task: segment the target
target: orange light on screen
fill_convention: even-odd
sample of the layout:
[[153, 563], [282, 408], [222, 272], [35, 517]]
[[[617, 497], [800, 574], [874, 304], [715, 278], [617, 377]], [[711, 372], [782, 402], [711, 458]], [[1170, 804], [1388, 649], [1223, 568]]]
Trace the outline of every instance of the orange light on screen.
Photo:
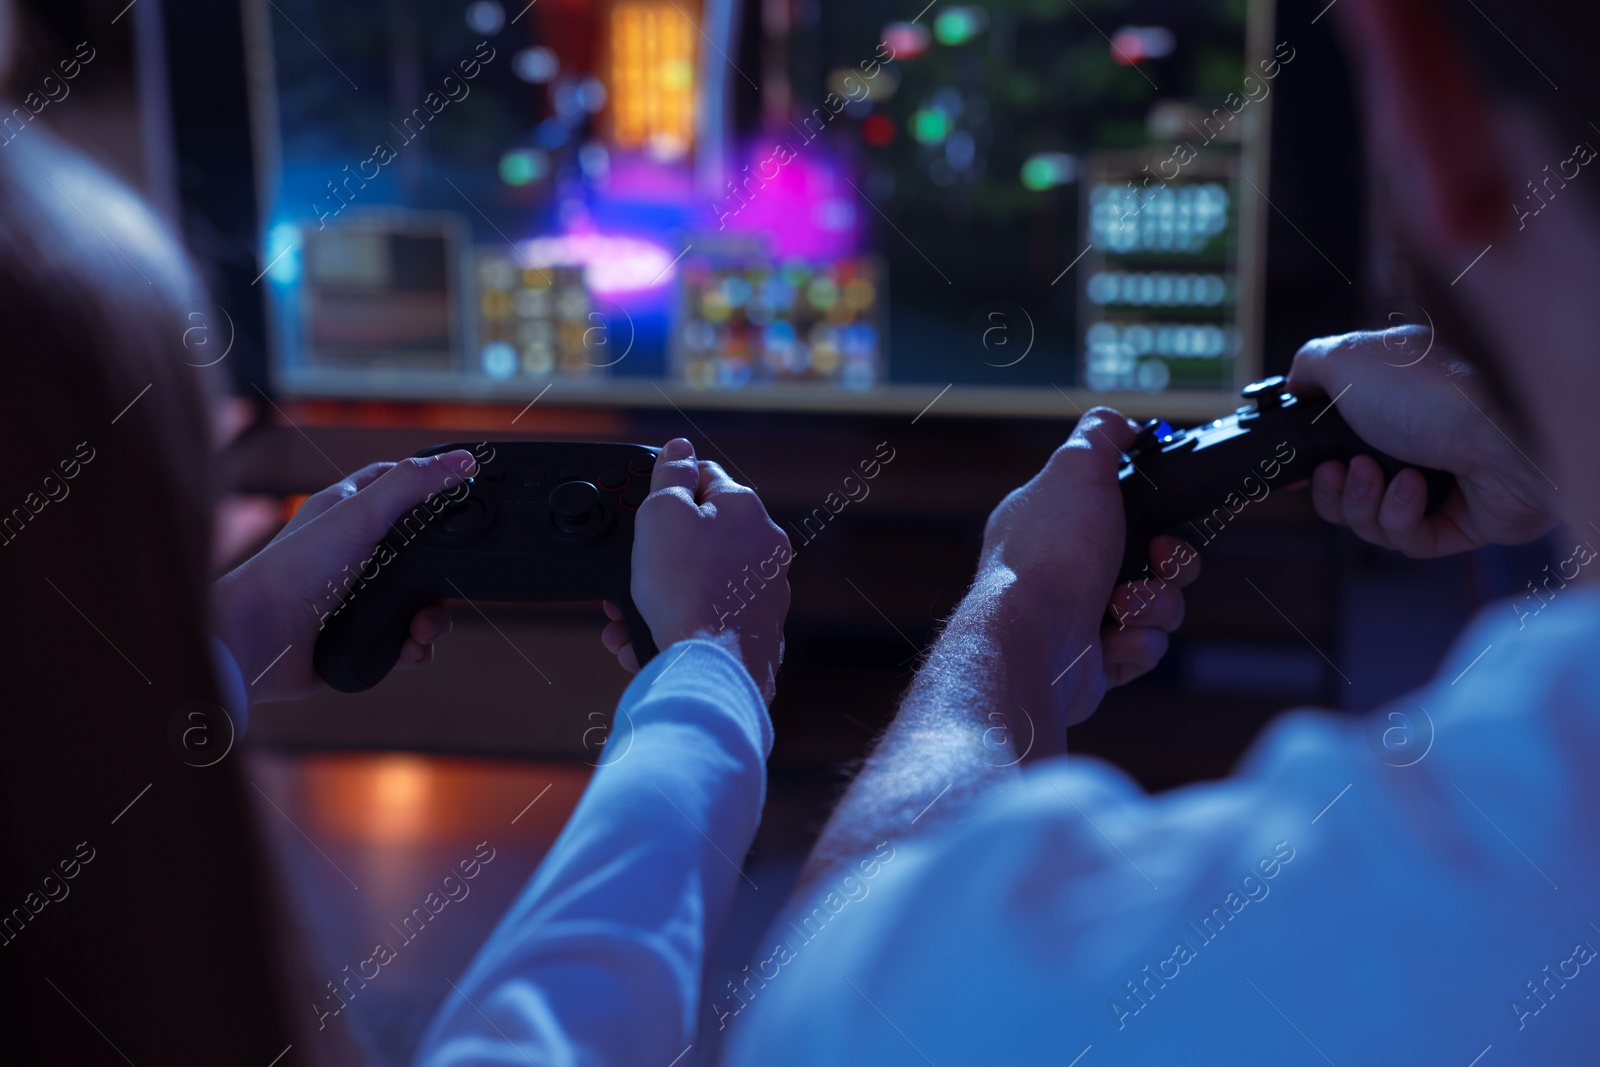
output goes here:
[[644, 148], [663, 161], [683, 157], [692, 146], [694, 114], [695, 31], [688, 15], [671, 2], [642, 2], [626, 0], [611, 8], [611, 97], [613, 136], [618, 148]]

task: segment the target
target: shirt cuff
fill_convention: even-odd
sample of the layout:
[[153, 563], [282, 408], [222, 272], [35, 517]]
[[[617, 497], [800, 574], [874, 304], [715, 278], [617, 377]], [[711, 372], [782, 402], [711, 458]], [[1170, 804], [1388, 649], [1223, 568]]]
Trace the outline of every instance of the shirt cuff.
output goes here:
[[624, 713], [637, 725], [649, 721], [681, 720], [691, 707], [695, 717], [720, 710], [728, 713], [764, 761], [770, 753], [775, 738], [764, 698], [743, 663], [715, 641], [692, 639], [675, 643], [659, 653], [631, 682], [619, 703], [619, 713]]

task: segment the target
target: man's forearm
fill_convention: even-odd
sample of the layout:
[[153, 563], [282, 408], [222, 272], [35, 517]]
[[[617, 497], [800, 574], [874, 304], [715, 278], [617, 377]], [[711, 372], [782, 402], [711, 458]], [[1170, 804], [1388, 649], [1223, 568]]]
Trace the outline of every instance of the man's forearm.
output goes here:
[[1008, 569], [996, 568], [980, 574], [918, 671], [896, 717], [833, 814], [811, 856], [801, 882], [806, 883], [833, 865], [869, 851], [879, 842], [919, 832], [954, 815], [992, 787], [1017, 775], [1018, 762], [1064, 752], [1067, 708], [1083, 679], [1062, 676], [1062, 668], [1089, 643], [1089, 638], [1070, 640], [1060, 632], [1059, 613]]

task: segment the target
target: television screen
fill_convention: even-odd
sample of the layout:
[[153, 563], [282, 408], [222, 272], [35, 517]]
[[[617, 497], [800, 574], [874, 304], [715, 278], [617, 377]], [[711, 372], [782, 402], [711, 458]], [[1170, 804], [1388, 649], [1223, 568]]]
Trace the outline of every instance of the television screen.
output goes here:
[[346, 0], [246, 0], [264, 222], [259, 257], [271, 307], [273, 376], [281, 392], [302, 396], [551, 401], [872, 410], [1062, 414], [1063, 400], [1213, 411], [1257, 371], [1265, 151], [1272, 83], [1294, 51], [1271, 45], [1268, 0], [986, 0], [912, 10], [880, 0]]

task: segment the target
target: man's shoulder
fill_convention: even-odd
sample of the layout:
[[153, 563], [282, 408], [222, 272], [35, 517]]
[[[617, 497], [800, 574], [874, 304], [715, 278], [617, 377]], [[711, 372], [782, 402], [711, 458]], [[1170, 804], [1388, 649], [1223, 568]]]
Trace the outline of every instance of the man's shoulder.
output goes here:
[[[1071, 756], [1039, 762], [977, 806], [962, 824], [912, 846], [920, 867], [958, 871], [984, 870], [983, 879], [964, 877], [941, 892], [993, 893], [998, 885], [1149, 886], [1185, 884], [1196, 871], [1246, 870], [1285, 841], [1292, 847], [1319, 832], [1350, 862], [1397, 846], [1399, 837], [1433, 838], [1424, 849], [1465, 845], [1442, 828], [1468, 833], [1472, 783], [1493, 780], [1496, 800], [1517, 808], [1552, 790], [1581, 787], [1600, 756], [1600, 591], [1576, 590], [1523, 625], [1504, 603], [1489, 606], [1469, 625], [1429, 685], [1367, 715], [1309, 710], [1288, 711], [1269, 724], [1230, 777], [1151, 795], [1121, 770], [1095, 758]], [[1340, 808], [1365, 808], [1386, 827], [1382, 833], [1341, 826], [1329, 816]]]
[[1468, 694], [1486, 686], [1555, 683], [1570, 679], [1593, 679], [1600, 675], [1600, 587], [1571, 587], [1545, 599], [1530, 595], [1492, 603], [1483, 609], [1465, 630], [1439, 668], [1430, 688], [1441, 693], [1449, 689]]
[[[1485, 1044], [1512, 1027], [1522, 980], [1587, 933], [1583, 916], [1551, 905], [1600, 893], [1600, 855], [1589, 844], [1600, 800], [1591, 770], [1600, 755], [1600, 595], [1572, 590], [1523, 623], [1502, 603], [1472, 622], [1429, 686], [1367, 716], [1297, 710], [1278, 717], [1230, 778], [1150, 795], [1120, 770], [1092, 758], [1070, 757], [1037, 763], [952, 825], [900, 843], [864, 902], [829, 922], [851, 933], [794, 965], [807, 974], [757, 1008], [807, 1041], [825, 1008], [862, 1062], [1006, 1062], [1060, 1062], [1087, 1045], [1118, 1043], [1128, 1062], [1221, 1062], [1222, 1049], [1249, 1033], [1263, 1060], [1304, 1053], [1299, 1032], [1270, 1026], [1280, 1012], [1308, 1028], [1336, 1062], [1428, 1062], [1441, 1032]], [[1410, 746], [1384, 747], [1391, 712], [1415, 716]], [[1328, 989], [1340, 990], [1344, 1014], [1371, 1020], [1364, 1028], [1342, 1025], [1331, 1014]], [[1543, 1029], [1556, 1042], [1583, 1023], [1575, 1012]], [[1395, 988], [1407, 989], [1403, 1026], [1392, 1022]], [[974, 1023], [991, 1017], [1019, 1021], [999, 1029]], [[857, 987], [836, 995], [841, 970]]]

